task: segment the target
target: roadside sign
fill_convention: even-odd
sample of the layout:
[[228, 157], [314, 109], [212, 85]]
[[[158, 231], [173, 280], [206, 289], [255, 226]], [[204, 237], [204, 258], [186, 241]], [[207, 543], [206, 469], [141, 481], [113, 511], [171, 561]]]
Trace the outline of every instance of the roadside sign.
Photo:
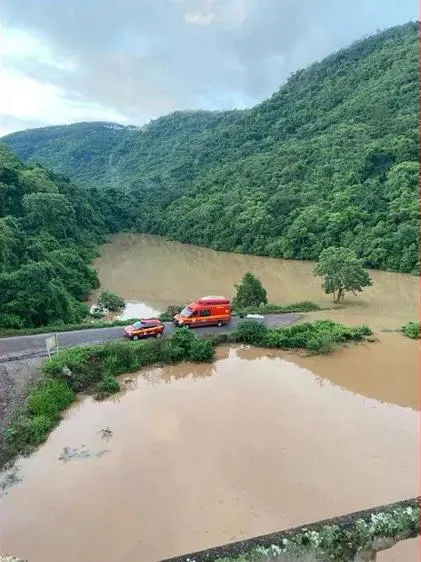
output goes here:
[[58, 351], [58, 341], [57, 334], [54, 334], [46, 338], [46, 346], [49, 357], [51, 357], [51, 352]]

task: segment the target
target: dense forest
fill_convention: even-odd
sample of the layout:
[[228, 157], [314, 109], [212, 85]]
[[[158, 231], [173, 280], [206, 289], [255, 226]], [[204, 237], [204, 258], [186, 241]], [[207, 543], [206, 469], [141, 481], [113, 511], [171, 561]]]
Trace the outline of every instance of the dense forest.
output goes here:
[[[224, 250], [298, 259], [316, 259], [325, 247], [335, 245], [350, 248], [370, 267], [419, 274], [419, 28], [416, 22], [378, 33], [297, 72], [269, 99], [249, 110], [222, 112], [178, 112], [154, 121], [142, 128], [103, 123], [87, 123], [31, 130], [12, 134], [1, 139], [27, 162], [40, 162], [90, 188], [84, 196], [77, 189], [78, 199], [112, 197], [113, 189], [122, 189], [135, 201], [134, 226], [138, 231], [163, 235], [182, 241]], [[104, 217], [98, 220], [103, 232], [119, 228], [125, 221], [115, 211], [111, 226]], [[73, 206], [72, 194], [62, 193]], [[71, 189], [61, 180], [62, 190]]]
[[0, 328], [30, 327], [62, 322], [66, 323], [79, 322], [88, 312], [85, 302], [92, 289], [98, 287], [97, 273], [88, 265], [96, 254], [98, 243], [102, 242], [107, 233], [116, 232], [132, 227], [134, 219], [133, 206], [127, 195], [116, 190], [96, 189], [87, 190], [76, 186], [64, 177], [52, 173], [40, 166], [25, 166], [3, 146], [0, 146]]

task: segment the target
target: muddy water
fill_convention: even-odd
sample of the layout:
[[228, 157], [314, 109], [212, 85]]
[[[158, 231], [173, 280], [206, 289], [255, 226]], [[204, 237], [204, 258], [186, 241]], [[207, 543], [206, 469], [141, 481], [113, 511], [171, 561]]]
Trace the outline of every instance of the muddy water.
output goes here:
[[[248, 349], [218, 348], [218, 360], [212, 365], [180, 365], [147, 371], [125, 382], [127, 391], [104, 403], [95, 403], [90, 397], [79, 402], [36, 455], [21, 462], [22, 481], [0, 500], [2, 550], [38, 562], [69, 562], [84, 560], [152, 562], [165, 557], [267, 532], [418, 495], [418, 432], [419, 416], [413, 394], [417, 394], [417, 344], [411, 341], [397, 371], [390, 348], [399, 334], [385, 334], [385, 340], [371, 346], [383, 375], [377, 374], [374, 361], [364, 375], [355, 364], [370, 360], [364, 347], [350, 347], [337, 355], [335, 364], [328, 358], [301, 358], [285, 353]], [[413, 562], [419, 559], [418, 541], [412, 541], [382, 554], [381, 561], [403, 560]], [[384, 392], [384, 382], [397, 387], [401, 381], [410, 390], [397, 394]], [[75, 449], [67, 461], [59, 459], [64, 447]], [[110, 427], [112, 436], [103, 440], [100, 430]]]
[[[233, 295], [234, 284], [239, 283], [244, 273], [249, 270], [259, 276], [268, 292], [269, 302], [290, 303], [306, 300], [331, 305], [331, 297], [323, 294], [320, 288], [320, 279], [315, 279], [312, 272], [314, 264], [307, 262], [290, 261], [212, 251], [208, 249], [167, 241], [159, 237], [143, 235], [120, 234], [112, 237], [112, 243], [102, 246], [101, 256], [95, 263], [104, 289], [118, 293], [129, 303], [124, 318], [151, 314], [164, 310], [169, 304], [183, 304], [205, 294], [222, 294], [229, 297]], [[357, 297], [350, 295], [346, 297], [345, 308], [329, 313], [323, 313], [324, 317], [330, 316], [339, 320], [346, 318], [348, 323], [367, 323], [376, 328], [396, 328], [408, 321], [418, 318], [419, 279], [413, 276], [375, 271], [371, 273], [374, 284]]]

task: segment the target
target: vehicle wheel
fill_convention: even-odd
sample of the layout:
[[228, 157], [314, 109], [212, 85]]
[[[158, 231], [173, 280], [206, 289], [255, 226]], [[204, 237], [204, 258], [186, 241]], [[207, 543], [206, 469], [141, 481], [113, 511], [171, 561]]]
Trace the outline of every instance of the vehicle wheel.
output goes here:
[[158, 333], [154, 336], [158, 338], [162, 337], [162, 332], [158, 332]]
[[132, 340], [136, 341], [140, 338], [136, 335], [132, 337]]
[[217, 324], [218, 327], [222, 327], [223, 326], [223, 322], [221, 321], [220, 320]]

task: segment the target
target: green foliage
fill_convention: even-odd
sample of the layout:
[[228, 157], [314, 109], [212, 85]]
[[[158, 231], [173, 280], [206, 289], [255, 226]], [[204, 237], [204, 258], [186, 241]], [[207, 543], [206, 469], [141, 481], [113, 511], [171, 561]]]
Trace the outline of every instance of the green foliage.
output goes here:
[[243, 343], [270, 348], [293, 349], [304, 349], [311, 353], [328, 353], [334, 350], [338, 344], [361, 341], [373, 333], [368, 326], [352, 327], [346, 327], [329, 320], [322, 320], [297, 324], [283, 328], [267, 328], [260, 322], [251, 320], [242, 322], [234, 333], [230, 335], [230, 340]]
[[420, 322], [416, 322], [410, 321], [401, 328], [401, 332], [406, 336], [409, 338], [414, 339], [420, 339], [421, 337], [421, 324]]
[[236, 294], [233, 300], [233, 307], [240, 310], [249, 307], [258, 307], [267, 304], [267, 293], [259, 279], [250, 272], [247, 272], [243, 277], [240, 285], [235, 285], [236, 290]]
[[204, 339], [195, 339], [191, 344], [189, 350], [189, 357], [191, 361], [198, 362], [212, 362], [215, 356], [215, 351], [214, 346], [212, 341]]
[[166, 311], [160, 314], [159, 319], [163, 322], [172, 322], [174, 318], [174, 316], [183, 310], [184, 306], [182, 305], [169, 305], [166, 310]]
[[206, 361], [212, 361], [214, 358], [215, 352], [213, 343], [209, 340], [199, 338], [189, 329], [184, 327], [176, 330], [171, 339], [172, 344], [183, 350], [185, 357], [193, 361], [203, 362]]
[[[160, 118], [141, 128], [127, 127], [106, 123], [86, 123], [18, 132], [2, 139], [23, 158], [43, 164], [95, 188], [128, 188], [126, 197], [115, 201], [115, 206], [99, 204], [98, 208], [112, 229], [130, 227], [131, 216], [138, 230], [216, 249], [286, 258], [317, 260], [323, 249], [332, 246], [350, 248], [367, 267], [419, 274], [419, 51], [418, 24], [414, 22], [378, 33], [334, 54], [304, 70], [299, 70], [269, 99], [250, 109], [224, 112], [179, 112]], [[9, 209], [5, 214], [18, 214], [23, 204], [20, 198], [2, 198], [0, 189], [0, 205]], [[7, 173], [8, 185], [17, 185], [11, 176], [21, 174], [12, 160]], [[31, 180], [43, 194], [48, 190], [38, 177]], [[8, 252], [7, 231], [0, 245], [0, 252]], [[107, 218], [118, 206], [122, 214]], [[56, 220], [49, 231], [60, 227]]]
[[[41, 327], [46, 325], [79, 323], [87, 316], [88, 310], [82, 303], [99, 284], [96, 272], [88, 264], [95, 256], [95, 246], [103, 241], [106, 233], [119, 231], [134, 225], [135, 219], [132, 202], [121, 190], [87, 190], [75, 186], [67, 179], [54, 174], [39, 166], [25, 166], [2, 145], [0, 147], [0, 330]], [[120, 306], [120, 300], [110, 296], [110, 303], [113, 307]]]
[[60, 412], [69, 406], [75, 400], [75, 395], [73, 391], [67, 383], [53, 379], [49, 380], [47, 379], [38, 390], [36, 390], [29, 395], [27, 403], [27, 408], [29, 413], [34, 416], [45, 415], [56, 423], [60, 418]]
[[324, 276], [322, 287], [327, 294], [333, 294], [334, 301], [337, 302], [344, 298], [346, 291], [350, 291], [354, 294], [363, 290], [363, 288], [372, 285], [372, 281], [368, 273], [364, 268], [361, 261], [356, 256], [352, 250], [346, 248], [336, 247], [329, 247], [321, 252], [318, 262], [314, 269], [315, 275]]
[[58, 422], [61, 418], [60, 414], [65, 409], [75, 400], [75, 394], [67, 383], [57, 380], [46, 378], [39, 382], [30, 393], [27, 399], [24, 412], [13, 425], [6, 430], [5, 437], [6, 448], [11, 453], [16, 454], [21, 452], [25, 452], [28, 448], [36, 446], [45, 441], [50, 431]]
[[118, 381], [115, 377], [110, 374], [105, 374], [103, 378], [97, 386], [96, 389], [97, 394], [96, 395], [97, 400], [102, 400], [113, 394], [120, 392], [120, 385]]
[[267, 327], [261, 322], [253, 320], [240, 322], [235, 333], [235, 341], [239, 342], [258, 346], [263, 345], [268, 331]]
[[120, 297], [114, 293], [109, 291], [102, 291], [99, 296], [98, 301], [98, 306], [103, 309], [106, 309], [112, 312], [118, 312], [122, 311], [125, 307], [125, 301]]

